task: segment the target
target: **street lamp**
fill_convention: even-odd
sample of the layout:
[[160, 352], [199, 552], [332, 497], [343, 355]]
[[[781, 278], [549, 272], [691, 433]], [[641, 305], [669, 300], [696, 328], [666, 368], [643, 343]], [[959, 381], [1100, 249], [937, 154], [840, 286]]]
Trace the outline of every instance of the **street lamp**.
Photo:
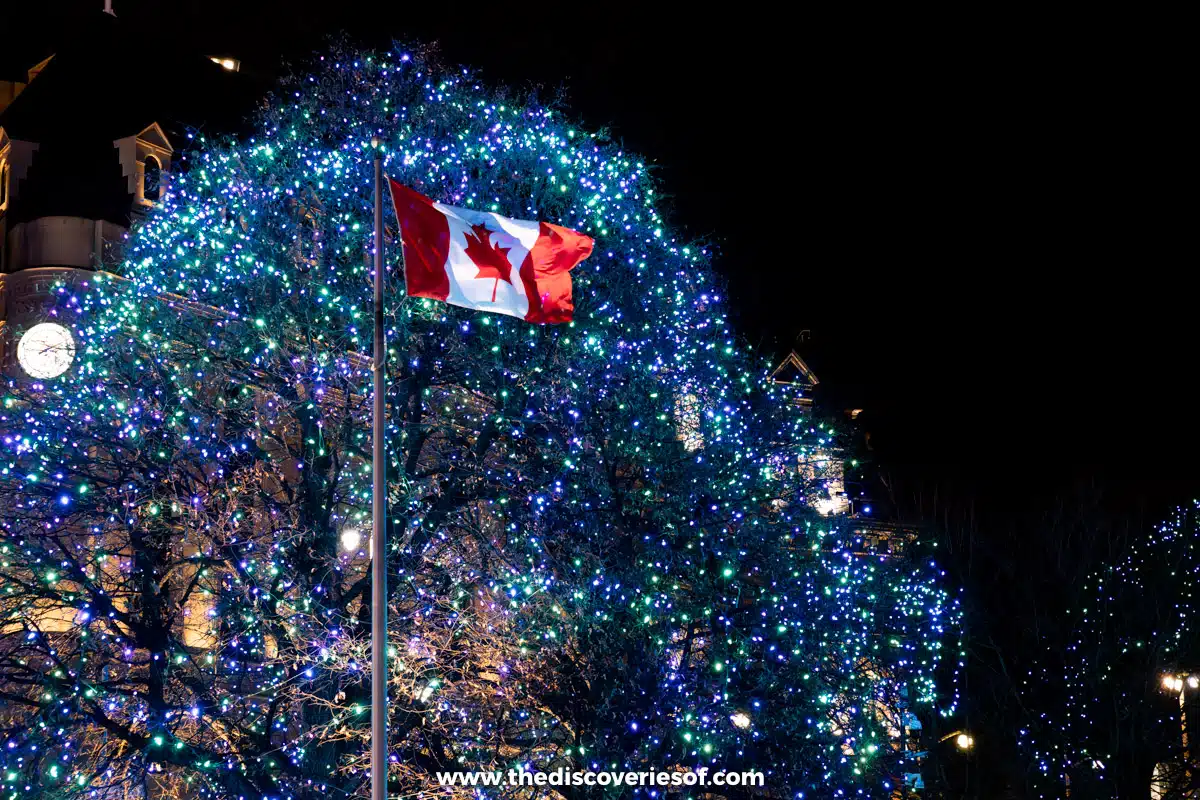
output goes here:
[[1200, 688], [1200, 678], [1194, 675], [1185, 674], [1181, 675], [1172, 675], [1168, 674], [1163, 677], [1162, 681], [1164, 688], [1171, 691], [1182, 692], [1185, 687], [1193, 689]]
[[960, 750], [966, 752], [973, 750], [975, 743], [974, 737], [968, 732], [964, 730], [957, 730], [942, 737], [939, 741], [945, 742], [953, 738], [956, 747]]
[[971, 785], [970, 779], [971, 765], [975, 758], [973, 753], [975, 745], [974, 736], [965, 729], [960, 729], [944, 735], [939, 739], [939, 743], [944, 743], [953, 740], [955, 748], [964, 755], [962, 763], [964, 790]]
[[1200, 676], [1187, 673], [1167, 674], [1162, 677], [1162, 685], [1166, 690], [1178, 693], [1179, 699], [1181, 736], [1183, 754], [1182, 761], [1184, 768], [1184, 786], [1191, 787], [1191, 775], [1188, 731], [1186, 717], [1186, 691], [1190, 689], [1194, 690], [1200, 687]]
[[356, 553], [361, 546], [362, 540], [361, 530], [351, 527], [343, 530], [340, 539], [342, 548], [345, 552], [352, 553]]

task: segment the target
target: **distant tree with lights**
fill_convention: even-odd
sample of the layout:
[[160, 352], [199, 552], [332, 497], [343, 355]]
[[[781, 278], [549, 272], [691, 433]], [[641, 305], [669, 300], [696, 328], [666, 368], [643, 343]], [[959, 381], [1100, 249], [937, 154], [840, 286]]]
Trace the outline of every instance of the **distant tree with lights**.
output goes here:
[[366, 793], [368, 724], [370, 432], [370, 137], [383, 137], [389, 174], [437, 200], [570, 226], [596, 237], [596, 254], [574, 271], [577, 314], [571, 325], [543, 326], [402, 297], [395, 230], [389, 230], [389, 454], [390, 557], [392, 790], [403, 795], [436, 790], [435, 772], [456, 769], [765, 769], [769, 791], [876, 796], [918, 768], [903, 748], [898, 708], [937, 709], [939, 669], [953, 662], [958, 610], [932, 561], [855, 554], [853, 531], [807, 508], [799, 461], [834, 437], [775, 384], [731, 332], [705, 248], [677, 242], [656, 207], [656, 186], [639, 160], [534, 101], [487, 90], [469, 70], [443, 70], [418, 53], [369, 54], [334, 46], [311, 74], [286, 79], [261, 116], [255, 138], [226, 146], [198, 142], [190, 169], [167, 188], [160, 212], [135, 235], [117, 279], [101, 275], [59, 288], [59, 319], [69, 321], [81, 349], [72, 371], [51, 382], [12, 381], [2, 409], [0, 715], [4, 727], [3, 786], [10, 796], [347, 797]]
[[1023, 690], [1030, 712], [1021, 736], [1032, 758], [1033, 781], [1042, 797], [1060, 797], [1068, 787], [1074, 797], [1146, 797], [1153, 782], [1157, 798], [1190, 797], [1200, 786], [1200, 771], [1187, 766], [1198, 761], [1194, 732], [1186, 761], [1181, 723], [1190, 716], [1189, 730], [1196, 731], [1196, 698], [1200, 696], [1200, 632], [1193, 621], [1197, 612], [1195, 587], [1200, 571], [1197, 514], [1200, 504], [1180, 508], [1145, 539], [1134, 543], [1123, 556], [1092, 571], [1083, 584], [1079, 607], [1070, 609], [1067, 643], [1048, 642]]

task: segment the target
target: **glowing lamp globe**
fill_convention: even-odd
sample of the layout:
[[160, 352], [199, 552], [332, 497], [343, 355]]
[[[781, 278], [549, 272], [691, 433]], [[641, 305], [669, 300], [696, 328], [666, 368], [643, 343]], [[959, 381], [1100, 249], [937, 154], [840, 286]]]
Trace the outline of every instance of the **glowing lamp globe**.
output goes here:
[[18, 362], [26, 374], [35, 379], [50, 379], [60, 376], [68, 370], [75, 356], [76, 348], [74, 340], [69, 330], [64, 326], [50, 322], [44, 322], [35, 325], [28, 329], [19, 341], [17, 351]]
[[341, 532], [341, 543], [342, 549], [346, 552], [357, 552], [361, 546], [362, 540], [361, 532], [355, 528], [347, 528]]

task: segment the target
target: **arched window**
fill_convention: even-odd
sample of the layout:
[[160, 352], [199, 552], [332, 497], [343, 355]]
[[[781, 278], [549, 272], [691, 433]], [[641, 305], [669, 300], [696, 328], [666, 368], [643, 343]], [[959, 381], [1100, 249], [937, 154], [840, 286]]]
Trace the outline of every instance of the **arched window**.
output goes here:
[[156, 201], [160, 198], [161, 180], [161, 166], [156, 157], [151, 155], [146, 157], [144, 165], [143, 190], [143, 198], [148, 201]]
[[8, 197], [8, 183], [9, 171], [7, 162], [0, 162], [0, 208], [5, 207]]

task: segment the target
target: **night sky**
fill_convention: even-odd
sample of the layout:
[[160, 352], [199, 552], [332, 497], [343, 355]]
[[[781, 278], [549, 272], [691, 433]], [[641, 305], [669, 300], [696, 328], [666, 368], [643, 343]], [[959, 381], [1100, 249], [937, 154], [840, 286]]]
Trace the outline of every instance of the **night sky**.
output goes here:
[[[1112, 507], [1159, 510], [1200, 490], [1194, 403], [1192, 284], [1195, 256], [1179, 242], [1191, 215], [1181, 168], [1169, 154], [1187, 110], [1166, 89], [1170, 76], [1182, 73], [1182, 52], [1118, 20], [875, 16], [858, 7], [838, 18], [797, 13], [674, 17], [637, 4], [544, 5], [383, 3], [228, 0], [114, 1], [120, 20], [148, 27], [146, 49], [182, 47], [241, 58], [244, 71], [267, 82], [285, 60], [302, 57], [339, 29], [369, 45], [384, 46], [393, 38], [439, 43], [446, 60], [476, 65], [493, 81], [550, 95], [562, 89], [573, 112], [592, 128], [603, 127], [658, 167], [676, 229], [715, 245], [740, 331], [766, 357], [783, 357], [803, 329], [812, 333], [800, 350], [819, 375], [830, 404], [865, 408], [877, 460], [912, 485], [935, 486], [997, 515], [1066, 495], [1083, 482], [1102, 486]], [[24, 3], [0, 0], [0, 70], [13, 77], [50, 52], [81, 15], [102, 8], [102, 1]]]

